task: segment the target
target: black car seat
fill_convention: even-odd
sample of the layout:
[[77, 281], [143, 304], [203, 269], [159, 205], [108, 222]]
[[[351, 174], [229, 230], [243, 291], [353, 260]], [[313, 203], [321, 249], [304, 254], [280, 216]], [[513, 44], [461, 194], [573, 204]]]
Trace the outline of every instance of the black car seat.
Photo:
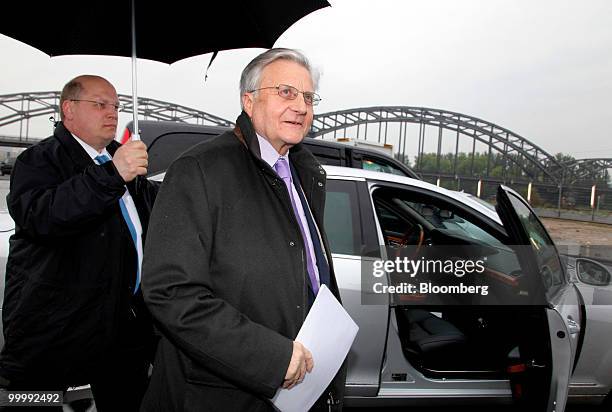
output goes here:
[[463, 369], [467, 352], [467, 338], [459, 329], [449, 322], [423, 309], [403, 308], [398, 308], [397, 315], [403, 351], [408, 358], [423, 368], [442, 371]]

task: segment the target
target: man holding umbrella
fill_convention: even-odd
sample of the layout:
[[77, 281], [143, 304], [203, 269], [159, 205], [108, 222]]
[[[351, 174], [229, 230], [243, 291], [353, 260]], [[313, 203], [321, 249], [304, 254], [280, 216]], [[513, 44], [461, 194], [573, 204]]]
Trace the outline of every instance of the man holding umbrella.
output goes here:
[[[320, 287], [325, 284], [339, 300], [339, 292], [333, 272], [331, 253], [323, 228], [323, 213], [325, 197], [325, 172], [313, 155], [300, 143], [311, 128], [314, 107], [321, 100], [316, 93], [317, 75], [304, 55], [292, 49], [272, 49], [254, 58], [243, 71], [240, 83], [241, 112], [235, 129], [192, 148], [173, 163], [166, 174], [151, 220], [143, 271], [143, 291], [145, 300], [163, 335], [156, 356], [150, 385], [143, 401], [142, 411], [273, 410], [269, 400], [281, 388], [294, 388], [317, 364], [308, 349], [295, 339]], [[339, 409], [344, 385], [342, 370], [313, 408], [322, 410]]]
[[151, 320], [143, 304], [140, 283], [143, 241], [157, 186], [143, 178], [147, 170], [146, 146], [140, 141], [129, 142], [122, 146], [115, 141], [119, 105], [116, 90], [105, 78], [84, 74], [68, 82], [62, 91], [60, 102], [61, 121], [57, 124], [53, 135], [23, 152], [15, 161], [7, 203], [17, 229], [10, 240], [3, 313], [5, 344], [0, 355], [0, 386], [10, 390], [64, 390], [70, 386], [90, 383], [98, 411], [116, 411], [120, 401], [122, 410], [137, 410], [146, 387], [150, 353], [153, 345]]

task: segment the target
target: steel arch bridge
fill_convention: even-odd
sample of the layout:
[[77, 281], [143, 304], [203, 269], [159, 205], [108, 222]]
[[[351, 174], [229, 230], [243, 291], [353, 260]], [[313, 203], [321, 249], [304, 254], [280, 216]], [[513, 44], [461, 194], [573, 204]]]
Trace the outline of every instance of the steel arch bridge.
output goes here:
[[[59, 120], [59, 108], [60, 92], [56, 91], [44, 92], [22, 93], [0, 95], [0, 128], [10, 125], [18, 125], [19, 131], [17, 136], [9, 136], [4, 133], [0, 132], [0, 145], [24, 147], [30, 145], [35, 141], [40, 140], [41, 136], [30, 136], [30, 119], [49, 116]], [[233, 127], [234, 123], [222, 118], [203, 111], [176, 104], [148, 98], [139, 97], [139, 114], [143, 119], [194, 123], [199, 124]], [[122, 113], [133, 113], [133, 104], [131, 96], [125, 95], [119, 95], [119, 100], [122, 107]]]
[[[390, 139], [388, 132], [389, 124], [399, 124], [398, 130], [393, 137], [398, 144], [398, 157], [405, 158], [407, 145], [410, 140], [418, 141], [415, 169], [421, 171], [420, 159], [423, 157], [426, 137], [425, 131], [427, 127], [437, 128], [437, 162], [439, 166], [442, 152], [443, 129], [456, 133], [452, 176], [456, 174], [457, 157], [459, 153], [459, 139], [471, 139], [472, 147], [472, 160], [476, 151], [476, 143], [480, 142], [488, 147], [486, 170], [483, 177], [488, 177], [491, 169], [494, 152], [502, 157], [503, 172], [507, 173], [511, 165], [520, 168], [528, 178], [559, 182], [564, 166], [554, 156], [525, 138], [499, 125], [465, 114], [432, 108], [403, 106], [380, 106], [352, 109], [320, 114], [315, 117], [311, 133], [312, 137], [331, 135], [345, 137], [348, 129], [352, 128], [351, 137], [383, 143], [387, 143]], [[406, 126], [411, 123], [419, 125], [418, 135], [413, 138], [408, 136]], [[475, 172], [472, 165], [471, 175]]]
[[[426, 135], [426, 129], [437, 129], [437, 164], [439, 168], [442, 152], [442, 141], [449, 139], [448, 132], [453, 133], [454, 153], [452, 176], [456, 175], [457, 159], [460, 139], [467, 140], [471, 145], [472, 166], [469, 175], [474, 176], [474, 157], [477, 142], [487, 148], [487, 163], [483, 178], [489, 177], [492, 166], [501, 159], [504, 180], [517, 177], [510, 174], [512, 168], [520, 170], [525, 178], [560, 184], [609, 177], [608, 169], [612, 168], [612, 158], [582, 159], [561, 163], [552, 155], [527, 139], [503, 127], [476, 117], [454, 112], [432, 108], [405, 106], [378, 106], [337, 111], [316, 115], [309, 136], [314, 137], [352, 137], [380, 143], [397, 142], [395, 156], [406, 161], [410, 141], [417, 143], [416, 152], [417, 163], [412, 166], [419, 172], [423, 172], [420, 162], [425, 152], [425, 142], [432, 137]], [[51, 91], [0, 95], [0, 145], [26, 147], [39, 140], [43, 136], [30, 136], [30, 123], [32, 119], [51, 116], [59, 120], [59, 104], [60, 92]], [[233, 127], [233, 122], [205, 112], [177, 104], [146, 98], [139, 98], [139, 115], [146, 119], [182, 122]], [[123, 113], [133, 113], [131, 96], [119, 95], [119, 99], [124, 108]], [[413, 137], [408, 135], [407, 124], [418, 125], [418, 133]], [[18, 130], [17, 135], [9, 136], [5, 131], [9, 125]], [[438, 168], [433, 174], [443, 175]]]

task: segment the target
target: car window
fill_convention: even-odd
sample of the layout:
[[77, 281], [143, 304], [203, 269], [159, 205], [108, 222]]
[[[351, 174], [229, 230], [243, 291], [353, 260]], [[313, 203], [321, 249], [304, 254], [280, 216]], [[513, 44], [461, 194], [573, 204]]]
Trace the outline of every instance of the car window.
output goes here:
[[336, 148], [322, 146], [317, 144], [310, 144], [306, 138], [303, 142], [308, 149], [317, 159], [321, 164], [327, 165], [338, 166], [342, 166], [340, 149]]
[[217, 135], [213, 134], [182, 132], [176, 133], [172, 132], [161, 135], [149, 144], [148, 151], [148, 159], [149, 163], [148, 170], [148, 175], [154, 175], [158, 173], [163, 172], [168, 168], [173, 161], [190, 148]]
[[556, 249], [552, 240], [539, 220], [535, 215], [522, 201], [512, 193], [508, 193], [508, 197], [514, 208], [519, 218], [520, 223], [528, 235], [529, 241], [535, 253], [537, 261], [545, 288], [549, 294], [563, 283], [564, 276], [562, 266]]
[[386, 245], [395, 247], [409, 244], [413, 244], [419, 239], [414, 239], [411, 235], [417, 230], [416, 225], [412, 222], [408, 221], [380, 202], [375, 202], [376, 210], [380, 225]]
[[330, 179], [327, 183], [327, 188], [324, 223], [325, 229], [329, 242], [332, 253], [355, 255], [361, 255], [361, 234], [356, 187], [353, 181], [334, 180]]
[[[385, 241], [387, 246], [408, 245], [418, 245], [422, 243], [418, 229], [423, 221], [427, 221], [433, 228], [441, 230], [444, 234], [461, 238], [475, 245], [484, 245], [497, 251], [487, 257], [487, 268], [513, 278], [520, 276], [521, 272], [520, 264], [515, 251], [507, 244], [504, 235], [495, 230], [485, 221], [438, 196], [432, 196], [421, 193], [415, 193], [411, 191], [378, 189], [374, 194], [376, 210]], [[430, 234], [426, 231], [425, 239], [430, 238]]]
[[386, 173], [398, 175], [403, 176], [408, 176], [405, 172], [390, 163], [384, 161], [373, 157], [369, 157], [364, 155], [362, 158], [362, 169], [367, 170]]

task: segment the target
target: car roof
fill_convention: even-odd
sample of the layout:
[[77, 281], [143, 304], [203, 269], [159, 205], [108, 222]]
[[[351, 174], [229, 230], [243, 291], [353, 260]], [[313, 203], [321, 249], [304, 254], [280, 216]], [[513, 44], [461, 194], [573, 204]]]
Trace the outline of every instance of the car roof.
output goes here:
[[501, 225], [502, 223], [497, 213], [479, 202], [473, 199], [466, 193], [449, 190], [424, 181], [398, 175], [352, 168], [324, 165], [328, 178], [345, 178], [396, 183], [426, 190], [451, 198], [493, 220]]
[[[232, 129], [225, 126], [199, 125], [189, 123], [168, 121], [146, 120], [139, 120], [139, 126], [142, 141], [148, 146], [159, 137], [165, 134], [174, 133], [188, 133], [207, 134], [211, 137]], [[389, 162], [393, 163], [397, 169], [397, 162], [405, 168], [404, 173], [409, 173], [418, 176], [414, 170], [381, 150], [365, 147], [356, 147], [338, 142], [305, 136], [304, 141], [307, 145], [311, 145], [342, 150], [358, 150], [371, 156], [377, 156]], [[133, 130], [133, 122], [131, 121], [126, 125], [126, 129]], [[155, 133], [151, 133], [154, 129]]]

